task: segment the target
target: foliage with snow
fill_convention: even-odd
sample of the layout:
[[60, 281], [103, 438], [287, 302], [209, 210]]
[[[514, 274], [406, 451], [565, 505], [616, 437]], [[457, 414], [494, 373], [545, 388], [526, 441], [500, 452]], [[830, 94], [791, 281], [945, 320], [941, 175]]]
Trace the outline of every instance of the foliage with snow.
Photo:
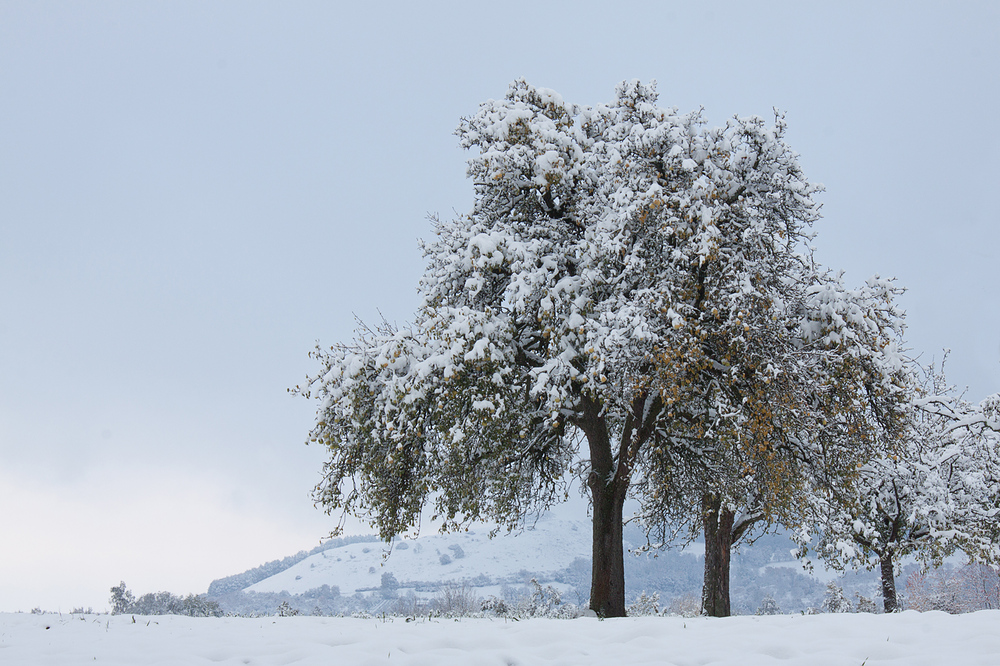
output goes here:
[[462, 145], [472, 151], [468, 171], [477, 196], [471, 213], [436, 223], [437, 238], [423, 246], [429, 264], [419, 285], [424, 301], [411, 324], [361, 327], [356, 341], [315, 352], [323, 369], [299, 391], [322, 401], [311, 439], [330, 449], [316, 499], [330, 511], [365, 516], [386, 540], [417, 527], [422, 509], [430, 501], [449, 530], [480, 518], [512, 527], [564, 497], [568, 473], [580, 474], [592, 500], [594, 541], [591, 607], [608, 616], [624, 614], [621, 507], [630, 493], [641, 502], [640, 518], [654, 531], [679, 520], [699, 527], [706, 498], [723, 521], [745, 506], [747, 521], [790, 519], [802, 505], [801, 494], [814, 476], [833, 486], [874, 455], [899, 395], [898, 319], [892, 283], [875, 279], [855, 290], [816, 266], [808, 246], [819, 187], [807, 181], [785, 139], [783, 117], [771, 127], [760, 118], [735, 118], [722, 128], [706, 128], [699, 115], [657, 106], [655, 88], [635, 82], [619, 85], [612, 103], [588, 107], [566, 103], [557, 93], [517, 81], [504, 99], [485, 102], [458, 130]]
[[894, 571], [901, 557], [912, 555], [931, 567], [940, 565], [944, 557], [960, 549], [976, 560], [988, 563], [1000, 563], [1000, 422], [996, 414], [997, 395], [976, 406], [963, 401], [946, 382], [943, 372], [932, 367], [924, 371], [924, 380], [919, 385], [915, 373], [911, 382], [916, 388], [898, 450], [862, 465], [856, 484], [813, 496], [820, 517], [813, 527], [816, 533], [799, 535], [804, 549], [810, 544], [821, 558], [839, 569], [845, 566], [881, 567], [884, 608], [888, 612], [898, 609]]
[[781, 610], [778, 604], [774, 598], [770, 596], [766, 596], [762, 601], [760, 607], [756, 610], [756, 615], [776, 615], [781, 614]]
[[628, 607], [628, 615], [633, 617], [640, 616], [657, 615], [660, 613], [659, 604], [660, 599], [658, 593], [648, 594], [643, 590]]
[[842, 587], [831, 581], [827, 586], [827, 592], [820, 610], [826, 613], [849, 613], [853, 611], [852, 603], [845, 597]]

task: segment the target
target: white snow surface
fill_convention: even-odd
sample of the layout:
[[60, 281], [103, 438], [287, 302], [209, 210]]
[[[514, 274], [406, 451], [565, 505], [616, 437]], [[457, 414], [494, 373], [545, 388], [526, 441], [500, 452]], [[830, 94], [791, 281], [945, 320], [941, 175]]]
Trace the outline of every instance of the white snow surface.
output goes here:
[[[246, 591], [300, 594], [323, 585], [338, 586], [342, 595], [351, 595], [360, 590], [380, 587], [382, 574], [391, 573], [401, 585], [402, 592], [413, 582], [436, 584], [468, 581], [486, 573], [491, 579], [523, 584], [518, 573], [524, 571], [543, 577], [566, 568], [577, 558], [589, 558], [591, 551], [591, 525], [585, 521], [564, 520], [543, 515], [536, 524], [520, 532], [502, 533], [490, 539], [488, 527], [467, 532], [421, 536], [415, 540], [398, 540], [387, 558], [387, 545], [380, 542], [357, 543], [328, 550], [309, 557], [286, 570], [248, 587]], [[455, 551], [454, 546], [459, 546], [461, 556]]]
[[498, 619], [424, 620], [302, 617], [221, 618], [0, 614], [0, 663], [31, 666], [204, 664], [251, 666], [352, 664], [457, 665], [617, 664], [702, 665], [714, 664], [840, 666], [994, 665], [1000, 663], [1000, 611], [993, 610], [954, 616], [939, 612], [880, 615], [856, 614], [714, 618], [647, 617], [606, 620], [583, 618], [572, 620], [536, 619], [514, 622]]

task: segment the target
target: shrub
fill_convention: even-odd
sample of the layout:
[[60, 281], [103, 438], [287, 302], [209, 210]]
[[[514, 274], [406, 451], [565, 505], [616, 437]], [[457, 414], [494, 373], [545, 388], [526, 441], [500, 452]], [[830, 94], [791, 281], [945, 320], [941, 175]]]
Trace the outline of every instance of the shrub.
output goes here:
[[781, 615], [781, 610], [776, 600], [771, 595], [767, 595], [762, 600], [761, 604], [756, 611], [756, 615]]
[[844, 596], [843, 589], [832, 581], [827, 584], [827, 591], [823, 602], [821, 606], [821, 611], [827, 613], [848, 613], [852, 612], [852, 606], [850, 601]]
[[644, 616], [659, 615], [659, 593], [655, 593], [649, 595], [643, 590], [639, 595], [627, 609], [628, 616]]

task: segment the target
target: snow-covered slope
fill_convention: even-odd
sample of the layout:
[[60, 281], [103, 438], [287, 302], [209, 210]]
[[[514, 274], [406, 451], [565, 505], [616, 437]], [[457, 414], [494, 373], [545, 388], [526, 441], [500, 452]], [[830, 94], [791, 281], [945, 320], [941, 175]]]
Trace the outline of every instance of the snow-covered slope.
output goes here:
[[343, 595], [381, 587], [383, 574], [391, 572], [402, 590], [412, 589], [417, 593], [433, 593], [438, 585], [448, 582], [466, 582], [475, 587], [486, 587], [507, 583], [525, 583], [525, 575], [544, 577], [566, 568], [577, 558], [590, 558], [591, 534], [589, 522], [566, 520], [544, 515], [537, 523], [521, 532], [497, 535], [490, 540], [487, 529], [451, 534], [422, 536], [416, 539], [397, 541], [390, 554], [382, 543], [357, 543], [327, 550], [309, 557], [288, 569], [248, 587], [245, 591], [299, 594], [325, 585], [338, 586]]

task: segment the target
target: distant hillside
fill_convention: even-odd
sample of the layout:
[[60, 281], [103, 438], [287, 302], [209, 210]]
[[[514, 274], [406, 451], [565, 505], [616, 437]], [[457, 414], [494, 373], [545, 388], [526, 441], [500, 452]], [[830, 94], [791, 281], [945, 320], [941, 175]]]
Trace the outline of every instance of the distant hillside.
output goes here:
[[591, 538], [589, 523], [543, 517], [537, 524], [521, 532], [499, 535], [490, 540], [485, 530], [423, 536], [411, 541], [397, 541], [390, 555], [383, 543], [355, 543], [321, 551], [308, 556], [281, 572], [248, 586], [246, 592], [300, 594], [323, 585], [337, 586], [343, 596], [380, 589], [384, 573], [393, 575], [401, 593], [411, 589], [420, 596], [433, 596], [443, 584], [465, 582], [477, 587], [499, 586], [503, 584], [522, 584], [532, 577], [551, 581], [556, 573], [570, 566], [574, 560], [589, 555]]
[[313, 555], [354, 543], [367, 543], [380, 541], [374, 534], [331, 539], [308, 551], [300, 551], [294, 555], [278, 560], [271, 561], [241, 573], [214, 580], [209, 586], [207, 594], [211, 597], [218, 597], [235, 592], [241, 591], [259, 582], [284, 571], [301, 561]]
[[[465, 596], [484, 598], [492, 596], [513, 601], [527, 592], [530, 579], [559, 590], [564, 600], [583, 605], [589, 596], [591, 535], [589, 522], [543, 516], [534, 526], [521, 532], [488, 538], [486, 529], [450, 534], [433, 534], [396, 542], [391, 553], [374, 535], [331, 540], [313, 549], [211, 583], [208, 594], [230, 612], [249, 613], [273, 612], [282, 603], [306, 613], [348, 613], [360, 610], [392, 611], [399, 605], [419, 606], [461, 587]], [[734, 555], [732, 567], [732, 602], [735, 613], [754, 613], [766, 595], [772, 597], [785, 613], [820, 606], [825, 589], [824, 579], [803, 574], [801, 566], [788, 554], [793, 544], [785, 537], [768, 535]], [[642, 592], [659, 593], [662, 607], [689, 607], [700, 599], [703, 568], [702, 546], [696, 542], [687, 548], [626, 557], [626, 595], [629, 602]], [[854, 576], [846, 587], [872, 597], [876, 584], [866, 576]], [[637, 529], [626, 529], [626, 548], [635, 549], [645, 542]]]

